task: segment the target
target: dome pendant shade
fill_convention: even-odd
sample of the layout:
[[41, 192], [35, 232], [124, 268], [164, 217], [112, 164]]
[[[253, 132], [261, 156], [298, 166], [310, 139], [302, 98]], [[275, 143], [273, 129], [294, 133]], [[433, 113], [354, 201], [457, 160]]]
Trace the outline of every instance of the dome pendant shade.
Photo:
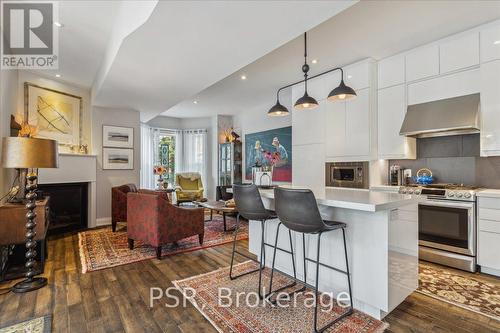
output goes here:
[[277, 102], [268, 112], [268, 116], [285, 116], [289, 115], [289, 111], [284, 105], [280, 104], [279, 100], [277, 100]]
[[328, 96], [327, 100], [333, 101], [346, 100], [355, 98], [357, 95], [353, 88], [346, 86], [343, 80], [342, 79], [339, 85], [339, 86], [332, 90]]
[[318, 102], [311, 96], [309, 96], [306, 91], [305, 94], [295, 102], [294, 107], [301, 110], [304, 109], [313, 109], [319, 106]]

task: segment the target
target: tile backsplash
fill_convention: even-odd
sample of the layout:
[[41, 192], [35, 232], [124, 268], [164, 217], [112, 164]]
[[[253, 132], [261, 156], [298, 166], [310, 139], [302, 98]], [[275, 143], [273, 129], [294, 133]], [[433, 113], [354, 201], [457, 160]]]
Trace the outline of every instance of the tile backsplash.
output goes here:
[[408, 168], [412, 170], [413, 177], [419, 169], [425, 167], [431, 169], [435, 178], [435, 182], [444, 183], [473, 184], [482, 187], [500, 189], [500, 157], [490, 157], [486, 158], [480, 157], [480, 139], [479, 134], [474, 134], [470, 135], [464, 135], [430, 138], [417, 139], [417, 160], [390, 160], [389, 165], [399, 165], [403, 168]]

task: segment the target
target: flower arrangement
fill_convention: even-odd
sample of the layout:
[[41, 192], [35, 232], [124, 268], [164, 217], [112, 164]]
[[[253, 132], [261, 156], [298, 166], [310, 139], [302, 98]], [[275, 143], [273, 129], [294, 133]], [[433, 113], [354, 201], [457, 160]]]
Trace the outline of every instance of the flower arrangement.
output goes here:
[[263, 154], [264, 154], [264, 158], [268, 161], [268, 164], [274, 166], [278, 164], [281, 160], [281, 156], [279, 152], [274, 152], [264, 151]]
[[162, 166], [155, 166], [153, 169], [153, 173], [156, 175], [160, 176], [160, 178], [167, 173], [168, 173], [168, 169], [166, 167]]

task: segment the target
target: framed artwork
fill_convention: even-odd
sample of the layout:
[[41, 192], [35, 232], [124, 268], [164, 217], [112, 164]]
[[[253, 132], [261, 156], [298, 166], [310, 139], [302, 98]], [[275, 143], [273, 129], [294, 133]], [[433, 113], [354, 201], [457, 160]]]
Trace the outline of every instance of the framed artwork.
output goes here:
[[31, 125], [36, 127], [38, 131], [35, 137], [57, 140], [60, 145], [80, 145], [82, 133], [81, 131], [82, 113], [82, 98], [71, 94], [39, 86], [31, 83], [25, 82], [24, 86], [25, 92], [25, 120]]
[[129, 148], [133, 148], [134, 140], [134, 129], [130, 127], [123, 127], [103, 125], [103, 147]]
[[280, 182], [292, 182], [292, 127], [290, 126], [245, 135], [245, 180], [252, 180], [252, 167], [258, 167], [271, 168], [273, 172], [273, 181]]
[[103, 169], [108, 170], [130, 170], [134, 169], [133, 163], [134, 158], [133, 153], [134, 155], [134, 149], [114, 148], [103, 148]]

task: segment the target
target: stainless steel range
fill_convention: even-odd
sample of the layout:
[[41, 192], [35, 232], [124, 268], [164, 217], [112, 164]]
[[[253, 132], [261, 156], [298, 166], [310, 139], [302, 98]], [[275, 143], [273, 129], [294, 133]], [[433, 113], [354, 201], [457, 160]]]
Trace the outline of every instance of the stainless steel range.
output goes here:
[[399, 193], [424, 196], [428, 199], [419, 204], [419, 258], [425, 260], [473, 272], [476, 272], [476, 256], [477, 222], [476, 194], [480, 189], [475, 187], [453, 184], [434, 184], [425, 186], [404, 186], [399, 188]]

